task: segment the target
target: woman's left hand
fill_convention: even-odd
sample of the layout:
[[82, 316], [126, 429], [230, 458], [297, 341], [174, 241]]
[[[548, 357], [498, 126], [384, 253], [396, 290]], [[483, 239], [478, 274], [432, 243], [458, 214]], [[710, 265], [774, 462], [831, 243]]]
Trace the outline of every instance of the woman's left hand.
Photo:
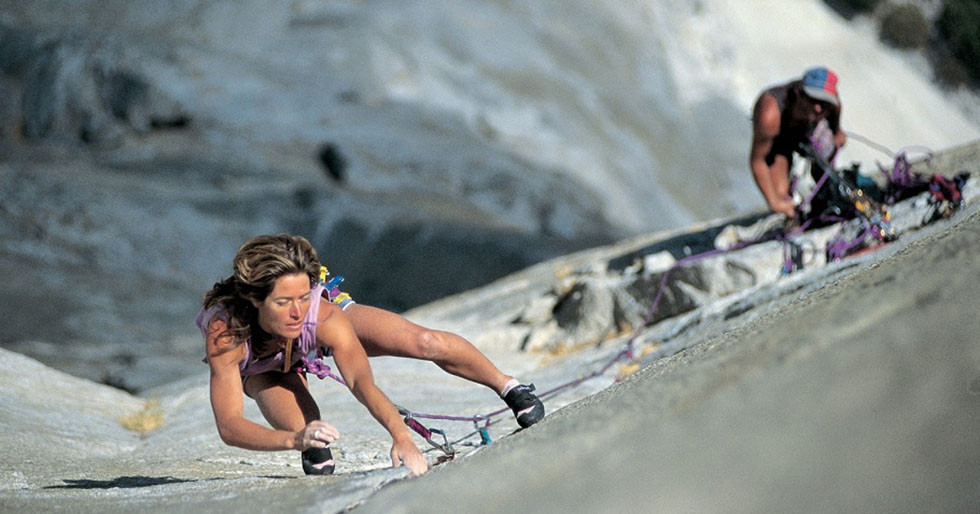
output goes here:
[[418, 476], [424, 474], [428, 468], [427, 462], [412, 440], [410, 439], [395, 439], [390, 453], [393, 467], [404, 465], [409, 468], [413, 476]]

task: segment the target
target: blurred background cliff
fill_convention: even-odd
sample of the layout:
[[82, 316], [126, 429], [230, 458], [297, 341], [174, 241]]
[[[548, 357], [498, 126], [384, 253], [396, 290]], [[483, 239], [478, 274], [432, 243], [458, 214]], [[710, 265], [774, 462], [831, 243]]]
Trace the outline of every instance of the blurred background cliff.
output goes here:
[[482, 284], [543, 259], [629, 236], [757, 210], [764, 206], [747, 169], [751, 105], [764, 87], [798, 77], [807, 66], [827, 65], [840, 74], [844, 128], [855, 135], [838, 162], [858, 161], [868, 171], [905, 146], [917, 152], [957, 145], [980, 137], [980, 105], [972, 88], [980, 72], [975, 0], [923, 1], [906, 7], [882, 1], [686, 0], [673, 2], [509, 1], [205, 0], [0, 1], [0, 294], [3, 328], [0, 344], [71, 373], [134, 391], [167, 382], [200, 368], [201, 342], [193, 323], [203, 292], [230, 272], [230, 260], [245, 238], [285, 230], [309, 237], [333, 273], [346, 276], [345, 289], [361, 302], [402, 310]]

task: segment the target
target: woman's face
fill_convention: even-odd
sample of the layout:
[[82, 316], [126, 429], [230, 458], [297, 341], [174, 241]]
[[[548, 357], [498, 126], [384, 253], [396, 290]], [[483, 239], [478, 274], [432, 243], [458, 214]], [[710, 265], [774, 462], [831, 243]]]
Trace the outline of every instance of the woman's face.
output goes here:
[[311, 295], [310, 279], [306, 274], [298, 273], [281, 276], [277, 279], [270, 294], [261, 302], [252, 302], [258, 310], [258, 321], [261, 328], [268, 333], [273, 335], [291, 339], [299, 337], [302, 331], [303, 321], [310, 307]]

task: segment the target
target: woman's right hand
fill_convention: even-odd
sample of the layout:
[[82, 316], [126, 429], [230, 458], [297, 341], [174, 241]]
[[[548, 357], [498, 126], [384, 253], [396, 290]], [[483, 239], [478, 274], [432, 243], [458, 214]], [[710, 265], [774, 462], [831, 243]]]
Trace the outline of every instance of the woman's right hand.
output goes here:
[[297, 433], [297, 450], [304, 451], [310, 448], [323, 448], [339, 439], [340, 435], [339, 431], [329, 423], [321, 420], [313, 420]]
[[390, 453], [393, 467], [397, 467], [403, 465], [408, 468], [413, 476], [419, 476], [425, 473], [428, 469], [428, 464], [410, 437], [407, 436], [403, 438], [395, 438]]

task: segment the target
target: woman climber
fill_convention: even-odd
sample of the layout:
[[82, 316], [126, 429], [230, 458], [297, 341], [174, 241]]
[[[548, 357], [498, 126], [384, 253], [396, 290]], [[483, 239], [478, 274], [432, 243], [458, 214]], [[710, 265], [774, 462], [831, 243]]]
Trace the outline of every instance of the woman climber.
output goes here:
[[[528, 427], [544, 417], [544, 406], [533, 393], [533, 385], [521, 385], [516, 379], [501, 372], [472, 344], [456, 334], [424, 328], [396, 314], [377, 308], [354, 303], [349, 296], [320, 284], [321, 266], [314, 247], [303, 237], [282, 234], [252, 237], [235, 254], [233, 275], [215, 284], [206, 295], [196, 321], [206, 341], [206, 360], [210, 368], [210, 398], [219, 435], [226, 444], [253, 450], [299, 450], [305, 474], [331, 474], [335, 467], [329, 445], [340, 437], [338, 429], [321, 419], [320, 411], [309, 391], [305, 373], [312, 355], [331, 355], [349, 389], [392, 437], [391, 457], [393, 466], [406, 465], [414, 475], [423, 474], [428, 467], [394, 405], [375, 384], [367, 357], [387, 355], [430, 360], [447, 372], [494, 389], [513, 411], [521, 427]], [[246, 419], [243, 414], [243, 394], [253, 398], [272, 430]]]

